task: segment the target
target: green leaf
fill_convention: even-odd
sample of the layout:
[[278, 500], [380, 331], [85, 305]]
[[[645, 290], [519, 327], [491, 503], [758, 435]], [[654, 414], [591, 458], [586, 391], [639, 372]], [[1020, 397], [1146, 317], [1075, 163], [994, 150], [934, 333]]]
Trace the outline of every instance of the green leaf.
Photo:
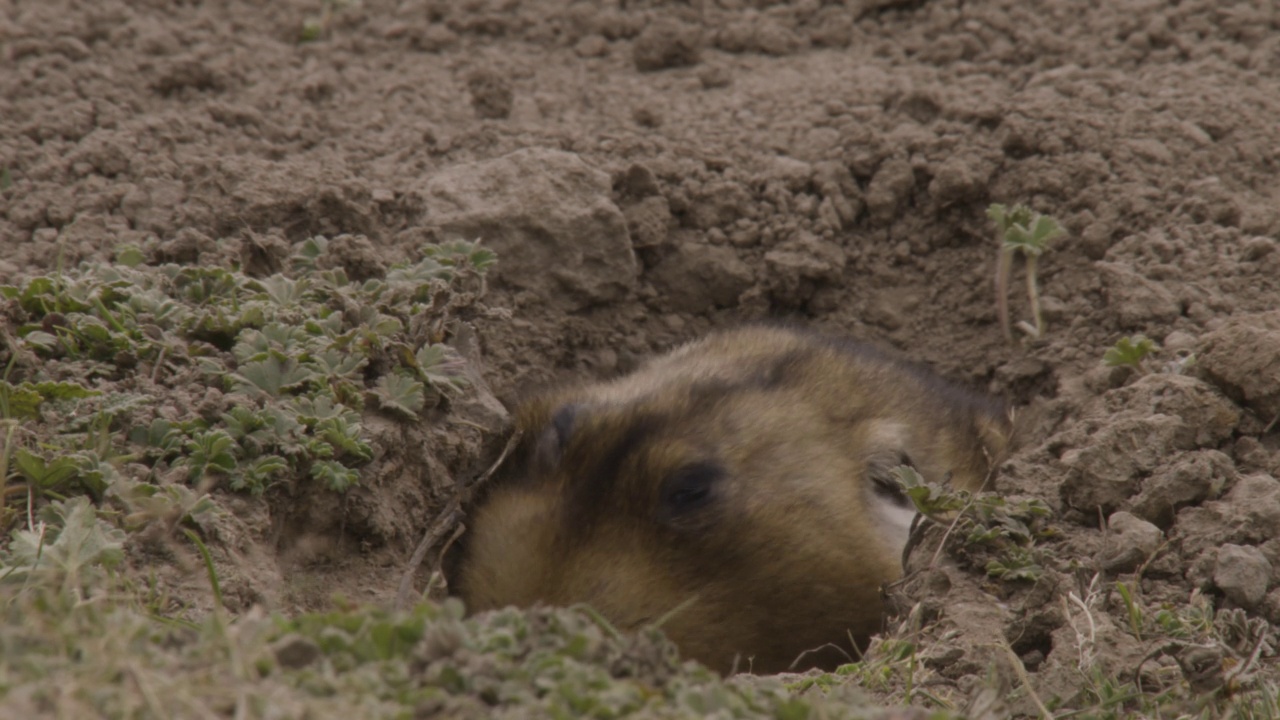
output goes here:
[[262, 394], [273, 397], [279, 397], [283, 391], [293, 389], [305, 383], [314, 376], [314, 372], [301, 366], [292, 358], [282, 359], [275, 354], [263, 360], [249, 362], [241, 365], [239, 371], [231, 374], [232, 388], [234, 392], [243, 392], [251, 395]]
[[314, 270], [316, 266], [316, 261], [327, 251], [328, 239], [322, 236], [313, 236], [299, 244], [295, 250], [292, 257], [295, 268], [302, 270]]
[[1034, 243], [1042, 249], [1047, 247], [1048, 241], [1058, 237], [1066, 232], [1059, 225], [1055, 219], [1049, 216], [1043, 215], [1038, 215], [1035, 220], [1031, 233]]
[[315, 462], [311, 469], [311, 476], [331, 490], [337, 492], [344, 492], [358, 484], [359, 476], [357, 472], [333, 461], [324, 460]]
[[320, 376], [330, 379], [352, 378], [368, 364], [367, 358], [353, 352], [343, 352], [333, 348], [329, 348], [311, 355], [305, 364]]
[[357, 423], [350, 423], [343, 417], [324, 420], [317, 424], [315, 430], [317, 437], [332, 446], [334, 450], [338, 451], [338, 456], [345, 455], [353, 457], [362, 461], [369, 461], [372, 457], [372, 448], [361, 440], [361, 425]]
[[39, 382], [33, 386], [45, 399], [54, 400], [80, 399], [90, 397], [100, 396], [102, 392], [86, 388], [78, 383], [66, 382]]
[[304, 21], [299, 37], [299, 43], [307, 43], [316, 41], [321, 38], [323, 31], [323, 26], [320, 20], [312, 18]]
[[6, 381], [0, 380], [0, 415], [7, 418], [39, 420], [39, 408], [45, 398], [27, 382], [17, 386]]
[[34, 348], [48, 352], [55, 350], [59, 344], [57, 337], [47, 332], [41, 331], [32, 331], [21, 337], [23, 341]]
[[335, 403], [333, 398], [326, 394], [321, 394], [314, 397], [296, 397], [291, 402], [291, 408], [296, 414], [300, 422], [308, 426], [313, 426], [322, 420], [338, 418], [349, 415], [358, 418], [350, 409], [339, 403]]
[[275, 455], [268, 455], [256, 459], [242, 468], [240, 473], [232, 478], [230, 485], [233, 490], [240, 490], [247, 489], [255, 495], [265, 492], [275, 480], [279, 476], [291, 469], [285, 459]]
[[433, 344], [419, 348], [414, 358], [421, 376], [434, 387], [441, 390], [461, 389], [467, 386], [468, 381], [464, 374], [465, 360], [454, 349], [443, 344]]
[[377, 385], [373, 392], [383, 408], [400, 414], [408, 419], [414, 419], [425, 405], [424, 383], [396, 374], [390, 374], [379, 378]]
[[1129, 366], [1140, 369], [1144, 359], [1158, 348], [1154, 341], [1142, 335], [1136, 335], [1119, 339], [1115, 345], [1104, 352], [1103, 360], [1104, 364], [1111, 367], [1122, 366]]
[[278, 274], [256, 281], [270, 300], [281, 307], [293, 307], [298, 305], [304, 300], [308, 287], [307, 280], [295, 280]]
[[1021, 251], [1028, 255], [1039, 255], [1048, 249], [1048, 242], [1065, 233], [1056, 220], [1049, 216], [1036, 213], [1020, 203], [1011, 208], [998, 204], [991, 204], [987, 210], [987, 215], [997, 226], [1003, 246], [1006, 251]]
[[18, 473], [34, 486], [43, 491], [57, 490], [65, 483], [76, 476], [79, 471], [75, 457], [67, 455], [60, 456], [52, 460], [47, 460], [42, 456], [33, 453], [21, 447], [13, 456], [14, 463]]
[[234, 473], [238, 465], [235, 452], [238, 446], [234, 439], [223, 429], [211, 429], [192, 437], [187, 444], [188, 455], [174, 464], [188, 467], [189, 480], [196, 482], [209, 472], [228, 474]]
[[116, 262], [127, 267], [136, 267], [145, 262], [145, 256], [140, 248], [134, 245], [123, 245], [116, 249], [115, 257]]
[[15, 530], [3, 563], [21, 572], [7, 574], [10, 579], [41, 570], [47, 570], [61, 576], [65, 585], [78, 586], [91, 569], [100, 566], [108, 569], [118, 564], [124, 557], [123, 549], [125, 533], [97, 517], [96, 512], [87, 498], [75, 497], [68, 500], [52, 503], [40, 511], [41, 524], [35, 530]]

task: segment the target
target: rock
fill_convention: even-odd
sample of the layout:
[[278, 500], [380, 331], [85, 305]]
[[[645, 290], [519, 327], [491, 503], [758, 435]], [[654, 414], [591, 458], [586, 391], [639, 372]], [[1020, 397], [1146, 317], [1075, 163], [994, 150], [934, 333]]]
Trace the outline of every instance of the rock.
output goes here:
[[1213, 577], [1214, 584], [1235, 604], [1247, 610], [1257, 607], [1265, 597], [1272, 573], [1272, 567], [1260, 550], [1255, 547], [1226, 544], [1218, 552]]
[[679, 245], [652, 270], [648, 276], [660, 294], [660, 304], [674, 311], [696, 313], [715, 307], [727, 307], [735, 305], [739, 296], [753, 284], [754, 276], [751, 269], [731, 248], [695, 242], [686, 242]]
[[906, 203], [915, 185], [914, 171], [906, 158], [894, 158], [885, 161], [872, 177], [866, 193], [865, 200], [871, 218], [878, 223], [885, 224], [893, 220], [899, 211]]
[[574, 46], [575, 53], [580, 57], [586, 58], [601, 57], [607, 54], [609, 49], [608, 42], [603, 36], [596, 34], [588, 34], [579, 39]]
[[1153, 373], [1140, 378], [1130, 385], [1110, 391], [1105, 397], [1107, 408], [1115, 413], [1134, 411], [1142, 415], [1161, 414], [1176, 416], [1183, 421], [1187, 434], [1184, 439], [1187, 446], [1206, 447], [1215, 446], [1233, 435], [1240, 421], [1240, 413], [1237, 407], [1205, 381], [1189, 376], [1164, 373]]
[[1280, 310], [1233, 317], [1222, 327], [1203, 336], [1197, 352], [1197, 366], [1201, 375], [1256, 413], [1266, 422], [1280, 415]]
[[1261, 260], [1274, 253], [1277, 247], [1277, 243], [1269, 237], [1254, 237], [1249, 239], [1242, 245], [1241, 252], [1241, 259], [1247, 262], [1256, 262]]
[[809, 186], [814, 174], [814, 168], [810, 163], [794, 158], [782, 155], [772, 157], [768, 160], [765, 172], [770, 179], [780, 180], [787, 189], [794, 193], [802, 192]]
[[1280, 480], [1264, 474], [1241, 477], [1223, 500], [1233, 506], [1237, 514], [1235, 526], [1250, 537], [1260, 540], [1273, 537], [1280, 526]]
[[766, 17], [755, 25], [751, 46], [754, 50], [768, 55], [779, 56], [795, 53], [805, 45], [804, 39], [790, 28], [774, 19]]
[[639, 200], [653, 196], [661, 195], [661, 189], [655, 175], [651, 169], [645, 165], [636, 163], [629, 166], [627, 170], [615, 180], [615, 188], [624, 198], [632, 200]]
[[370, 279], [381, 278], [385, 276], [388, 264], [381, 256], [378, 248], [364, 235], [341, 234], [331, 239], [325, 253], [321, 256], [317, 265], [322, 268], [339, 267], [353, 280], [362, 282]]
[[1109, 305], [1122, 325], [1127, 328], [1139, 328], [1151, 323], [1170, 323], [1182, 314], [1181, 304], [1171, 291], [1159, 282], [1140, 275], [1127, 265], [1109, 262], [1096, 262], [1095, 266], [1102, 274], [1105, 294]]
[[159, 263], [196, 264], [202, 254], [212, 252], [216, 247], [215, 241], [206, 235], [192, 228], [183, 228], [177, 232], [175, 236], [160, 243], [154, 250], [152, 260]]
[[1280, 625], [1280, 587], [1268, 593], [1262, 604], [1261, 612], [1266, 619], [1274, 626]]
[[637, 69], [643, 72], [655, 71], [670, 68], [695, 65], [700, 61], [701, 41], [701, 30], [696, 26], [684, 23], [668, 17], [659, 17], [647, 25], [633, 43], [633, 60]]
[[1180, 543], [1184, 557], [1190, 557], [1216, 552], [1217, 548], [1227, 543], [1244, 544], [1256, 544], [1275, 538], [1275, 528], [1280, 526], [1280, 482], [1269, 475], [1257, 474], [1240, 477], [1222, 499], [1206, 502], [1198, 506], [1188, 506], [1179, 511], [1170, 534]]
[[948, 206], [962, 202], [979, 200], [985, 196], [993, 168], [987, 163], [976, 157], [952, 156], [943, 162], [936, 170], [928, 188], [929, 193], [940, 206]]
[[311, 640], [303, 636], [295, 634], [288, 634], [271, 644], [271, 649], [281, 667], [287, 669], [298, 669], [308, 666], [321, 656], [321, 651], [317, 644]]
[[797, 236], [765, 254], [764, 259], [770, 271], [768, 279], [771, 293], [777, 301], [785, 305], [797, 306], [802, 305], [811, 297], [819, 284], [836, 282], [840, 279], [847, 260], [844, 249], [834, 243], [824, 240], [802, 231]]
[[833, 227], [837, 228], [851, 226], [864, 205], [861, 191], [847, 166], [840, 162], [827, 160], [815, 163], [813, 167], [813, 186], [824, 197], [824, 202], [829, 201], [838, 218], [838, 224], [833, 223]]
[[1135, 515], [1161, 527], [1168, 528], [1173, 522], [1176, 512], [1183, 507], [1199, 503], [1218, 494], [1235, 475], [1234, 465], [1229, 457], [1217, 450], [1201, 450], [1177, 456], [1172, 464], [1159, 468], [1143, 482], [1142, 489], [1133, 499], [1129, 508]]
[[527, 148], [496, 159], [450, 167], [427, 179], [421, 189], [430, 222], [441, 234], [480, 239], [499, 254], [493, 274], [500, 283], [535, 293], [551, 304], [574, 310], [627, 297], [634, 285], [637, 267], [623, 214], [612, 201], [609, 175], [591, 168], [575, 154], [543, 148]]
[[721, 64], [713, 64], [702, 68], [698, 73], [698, 78], [703, 88], [708, 90], [713, 89], [725, 88], [732, 84], [733, 77], [729, 68]]
[[803, 38], [793, 30], [775, 19], [750, 13], [741, 20], [730, 22], [716, 34], [715, 43], [719, 49], [732, 53], [743, 53], [752, 52], [778, 56], [791, 54], [802, 48], [806, 44]]
[[673, 220], [668, 201], [663, 196], [650, 196], [624, 209], [624, 215], [632, 243], [635, 248], [654, 247], [667, 244], [669, 234], [673, 225]]
[[505, 119], [510, 116], [514, 102], [514, 95], [511, 82], [508, 77], [491, 68], [482, 68], [472, 73], [467, 80], [467, 86], [471, 96], [471, 103], [479, 119]]
[[1163, 534], [1159, 528], [1148, 522], [1127, 512], [1120, 511], [1112, 514], [1108, 520], [1109, 534], [1100, 562], [1102, 569], [1113, 573], [1130, 572], [1136, 569], [1157, 550], [1163, 538]]
[[1177, 450], [1190, 449], [1183, 439], [1187, 434], [1185, 424], [1178, 418], [1168, 415], [1159, 414], [1146, 417], [1122, 417], [1098, 430], [1082, 446], [1066, 451], [1060, 460], [1070, 470], [1059, 489], [1064, 503], [1088, 515], [1095, 515], [1100, 510], [1108, 514], [1120, 508], [1137, 490], [1136, 478], [1155, 469], [1163, 459]]

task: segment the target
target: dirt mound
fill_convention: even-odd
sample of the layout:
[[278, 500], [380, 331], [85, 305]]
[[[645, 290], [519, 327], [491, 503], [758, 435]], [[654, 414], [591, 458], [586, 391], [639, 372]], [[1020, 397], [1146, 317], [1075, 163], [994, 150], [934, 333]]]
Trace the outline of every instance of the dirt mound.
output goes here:
[[[331, 238], [332, 261], [356, 279], [374, 278], [427, 242], [477, 237], [500, 253], [488, 311], [446, 332], [500, 399], [549, 380], [625, 373], [640, 358], [730, 322], [784, 316], [872, 341], [1029, 408], [1022, 447], [999, 480], [1002, 493], [1038, 498], [1055, 515], [1035, 580], [992, 581], [979, 566], [937, 564], [932, 549], [911, 558], [924, 580], [903, 590], [935, 620], [926, 661], [964, 692], [991, 666], [1011, 667], [987, 641], [1004, 637], [1040, 692], [1069, 698], [1078, 669], [1094, 659], [1129, 681], [1223, 685], [1222, 658], [1254, 668], [1274, 668], [1274, 643], [1250, 621], [1280, 622], [1279, 496], [1280, 220], [1274, 179], [1280, 158], [1280, 11], [1267, 2], [1099, 3], [932, 0], [925, 2], [575, 2], [568, 0], [145, 4], [64, 0], [6, 7], [0, 27], [0, 277], [6, 282], [139, 248], [154, 263], [242, 267], [248, 275], [267, 276], [313, 235]], [[267, 508], [224, 497], [238, 512], [219, 561], [242, 568], [246, 598], [309, 607], [330, 591], [388, 600], [416, 540], [447, 500], [436, 479], [477, 472], [495, 455], [502, 410], [477, 394], [408, 435], [381, 427], [379, 478], [345, 496], [279, 497]], [[986, 207], [1020, 203], [1057, 218], [1067, 232], [1038, 262], [1046, 335], [1005, 343], [992, 291], [998, 245]], [[1216, 676], [1186, 647], [1155, 647], [1151, 627], [1129, 621], [1137, 605], [1193, 626], [1192, 614], [1219, 612]], [[1142, 333], [1162, 347], [1140, 370], [1102, 366], [1103, 353], [1123, 336]], [[271, 565], [305, 568], [305, 593]], [[1029, 318], [1026, 298], [1011, 291], [1013, 317]]]

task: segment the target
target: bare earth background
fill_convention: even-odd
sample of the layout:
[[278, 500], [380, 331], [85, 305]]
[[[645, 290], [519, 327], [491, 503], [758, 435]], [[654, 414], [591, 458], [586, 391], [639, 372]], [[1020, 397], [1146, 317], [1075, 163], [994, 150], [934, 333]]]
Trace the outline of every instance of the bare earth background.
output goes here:
[[[502, 400], [554, 379], [610, 376], [704, 331], [752, 318], [785, 317], [870, 340], [1030, 408], [1024, 447], [1005, 467], [999, 489], [1043, 498], [1055, 512], [1059, 535], [1047, 545], [1048, 570], [1039, 582], [1009, 585], [954, 567], [901, 590], [935, 619], [926, 660], [962, 690], [1004, 660], [990, 640], [1004, 636], [1047, 694], [1069, 692], [1082, 644], [1069, 594], [1088, 599], [1092, 577], [1130, 580], [1151, 606], [1179, 607], [1201, 596], [1280, 624], [1280, 251], [1280, 8], [1270, 2], [1037, 0], [596, 2], [521, 0], [313, 2], [5, 2], [0, 18], [0, 282], [144, 247], [157, 260], [277, 269], [291, 244], [321, 233], [333, 239], [351, 276], [373, 275], [430, 239], [479, 237], [500, 255], [486, 303], [452, 339]], [[415, 544], [458, 486], [471, 481], [499, 447], [506, 414], [482, 386], [416, 428], [375, 427], [377, 458], [345, 498], [320, 489], [275, 488], [265, 501], [219, 494], [234, 514], [211, 542], [230, 604], [294, 611], [327, 607], [335, 592], [360, 602], [389, 603]], [[990, 202], [1024, 203], [1058, 218], [1069, 232], [1040, 262], [1048, 336], [1038, 343], [1007, 345], [997, 324], [992, 289], [997, 243], [984, 211]], [[1119, 598], [1094, 592], [1100, 664], [1119, 675], [1159, 684], [1180, 669], [1170, 656], [1139, 665], [1153, 649], [1128, 632]], [[1195, 353], [1185, 371], [1138, 375], [1101, 366], [1104, 349], [1137, 332], [1164, 346], [1151, 370]], [[207, 600], [203, 576], [182, 562], [156, 561], [161, 580], [196, 613]], [[208, 401], [204, 387], [172, 387], [164, 402]], [[1028, 316], [1020, 286], [1014, 286], [1014, 317]]]

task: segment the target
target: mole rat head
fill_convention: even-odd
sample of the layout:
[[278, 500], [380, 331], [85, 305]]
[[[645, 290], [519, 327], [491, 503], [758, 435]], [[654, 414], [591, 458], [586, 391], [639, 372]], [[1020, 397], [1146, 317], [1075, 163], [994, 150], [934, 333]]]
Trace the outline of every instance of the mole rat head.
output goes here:
[[845, 646], [804, 656], [796, 666], [831, 665], [848, 658], [850, 637], [860, 641], [880, 627], [879, 585], [897, 576], [897, 549], [885, 545], [867, 514], [856, 453], [802, 397], [778, 398], [779, 390], [692, 382], [630, 399], [599, 395], [534, 403], [520, 420], [526, 436], [516, 475], [498, 483], [476, 510], [456, 585], [471, 611], [511, 605], [588, 603], [623, 630], [658, 623], [684, 654], [723, 671], [736, 667], [761, 672], [784, 671], [807, 651], [833, 644]]

